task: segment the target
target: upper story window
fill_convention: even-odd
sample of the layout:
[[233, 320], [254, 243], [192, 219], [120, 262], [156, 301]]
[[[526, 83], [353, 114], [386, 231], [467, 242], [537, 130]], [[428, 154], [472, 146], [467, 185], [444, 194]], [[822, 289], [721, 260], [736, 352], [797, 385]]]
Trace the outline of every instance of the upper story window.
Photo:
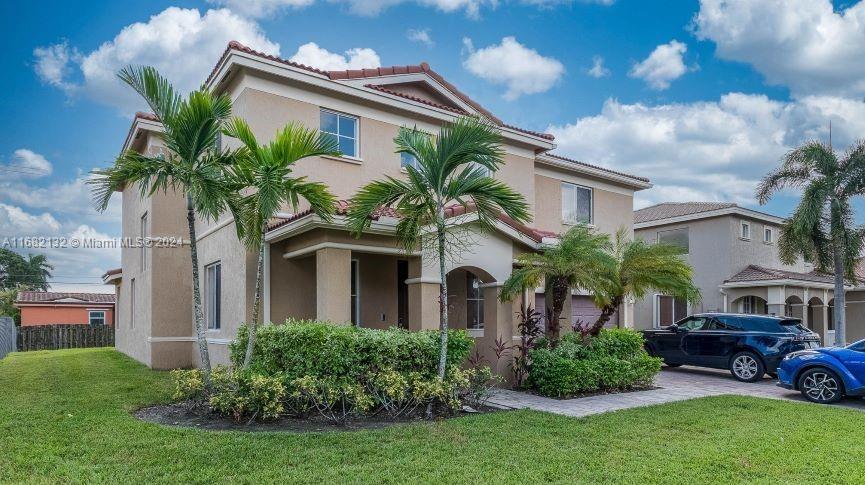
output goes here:
[[207, 328], [213, 330], [221, 329], [221, 265], [218, 261], [205, 267], [205, 313]]
[[140, 220], [140, 234], [141, 240], [140, 255], [141, 269], [146, 270], [148, 266], [148, 250], [145, 238], [149, 237], [148, 236], [148, 214], [144, 213]]
[[578, 223], [593, 224], [593, 193], [592, 189], [565, 182], [562, 182], [561, 186], [562, 200], [562, 218], [565, 223]]
[[763, 239], [764, 243], [770, 244], [774, 243], [774, 233], [773, 229], [769, 227], [765, 227], [764, 230], [764, 237]]
[[359, 121], [357, 117], [322, 109], [320, 112], [320, 131], [325, 135], [333, 138], [338, 144], [338, 148], [345, 157], [359, 158], [358, 127]]
[[686, 254], [689, 253], [689, 229], [686, 227], [676, 229], [661, 231], [657, 231], [657, 242], [660, 243], [680, 247]]
[[415, 156], [405, 152], [401, 152], [400, 155], [400, 164], [403, 169], [410, 166], [416, 169], [419, 169], [419, 163]]
[[749, 222], [746, 222], [742, 221], [740, 227], [740, 238], [746, 240], [750, 240], [751, 238], [751, 226]]

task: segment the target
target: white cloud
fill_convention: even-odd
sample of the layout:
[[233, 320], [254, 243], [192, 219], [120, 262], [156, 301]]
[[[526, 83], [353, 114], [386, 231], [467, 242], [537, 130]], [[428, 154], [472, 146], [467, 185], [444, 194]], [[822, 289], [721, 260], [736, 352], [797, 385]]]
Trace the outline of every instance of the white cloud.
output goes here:
[[595, 4], [605, 6], [610, 6], [614, 4], [616, 0], [521, 0], [521, 3], [543, 7], [549, 7], [549, 8], [565, 4], [571, 4], [575, 2], [585, 4]]
[[409, 29], [407, 32], [407, 37], [410, 41], [417, 42], [421, 43], [429, 47], [433, 46], [434, 42], [430, 34], [430, 29], [426, 28], [427, 29]]
[[604, 61], [603, 57], [599, 56], [593, 56], [593, 64], [591, 68], [587, 72], [588, 75], [595, 78], [601, 78], [609, 76], [612, 72], [604, 66]]
[[521, 44], [513, 37], [504, 37], [500, 43], [476, 50], [469, 38], [463, 40], [469, 55], [463, 62], [463, 67], [473, 74], [494, 84], [504, 84], [507, 90], [504, 96], [506, 100], [514, 100], [525, 94], [533, 94], [548, 91], [561, 79], [565, 72], [563, 64], [554, 58], [541, 56], [536, 50], [528, 48]]
[[50, 214], [46, 212], [37, 215], [28, 213], [19, 207], [6, 204], [0, 203], [0, 234], [0, 238], [21, 236], [52, 235], [57, 233], [60, 229], [60, 223]]
[[[198, 10], [170, 7], [147, 20], [126, 26], [111, 40], [104, 43], [94, 51], [81, 55], [69, 55], [70, 48], [64, 43], [36, 49], [36, 70], [42, 79], [71, 93], [75, 91], [101, 103], [117, 107], [127, 114], [144, 106], [138, 95], [118, 80], [116, 74], [118, 70], [129, 64], [154, 66], [183, 92], [197, 88], [205, 79], [230, 40], [236, 40], [254, 49], [275, 55], [279, 54], [279, 44], [269, 40], [257, 23], [237, 15], [226, 9], [209, 10], [202, 16]], [[80, 81], [72, 81], [67, 74], [70, 61], [76, 65]]]
[[826, 119], [834, 118], [833, 139], [837, 147], [844, 147], [865, 131], [865, 103], [840, 97], [812, 96], [789, 102], [774, 101], [763, 95], [731, 93], [721, 97], [718, 101], [650, 106], [642, 104], [623, 104], [611, 99], [607, 101], [598, 115], [581, 118], [570, 124], [548, 127], [547, 131], [555, 135], [559, 153], [614, 169], [649, 177], [656, 187], [636, 194], [639, 205], [664, 201], [718, 200], [754, 205], [753, 192], [758, 180], [778, 164], [781, 157], [790, 149], [808, 139], [827, 139]]
[[686, 73], [688, 69], [685, 65], [683, 57], [688, 47], [683, 43], [673, 40], [667, 44], [658, 45], [646, 59], [634, 65], [629, 74], [632, 77], [643, 79], [652, 89], [663, 90], [669, 88], [671, 82]]
[[373, 49], [367, 48], [353, 48], [345, 51], [345, 55], [330, 52], [313, 42], [310, 42], [299, 47], [297, 51], [290, 59], [291, 61], [324, 70], [340, 70], [370, 68], [376, 68], [381, 66], [381, 61], [378, 55]]
[[47, 176], [51, 174], [53, 170], [53, 166], [44, 156], [26, 148], [21, 148], [14, 151], [10, 161], [6, 164], [0, 164], [0, 172], [5, 180], [9, 180], [25, 178], [37, 178]]
[[[499, 0], [326, 0], [330, 3], [344, 5], [350, 13], [363, 16], [374, 16], [391, 7], [405, 3], [415, 3], [419, 5], [433, 8], [446, 13], [462, 11], [470, 18], [478, 18], [482, 7], [496, 8]], [[316, 0], [208, 0], [209, 2], [225, 6], [242, 15], [254, 18], [262, 18], [272, 16], [286, 10], [302, 8], [314, 4]]]
[[742, 0], [733, 2], [724, 0], [700, 0], [700, 9], [694, 20], [694, 29], [699, 39], [712, 41], [717, 45], [716, 55], [723, 59], [748, 63], [765, 76], [769, 83], [789, 86], [795, 95], [822, 94], [857, 96], [865, 95], [865, 63], [862, 56], [865, 51], [865, 2], [859, 2], [843, 10], [835, 11], [831, 0]]

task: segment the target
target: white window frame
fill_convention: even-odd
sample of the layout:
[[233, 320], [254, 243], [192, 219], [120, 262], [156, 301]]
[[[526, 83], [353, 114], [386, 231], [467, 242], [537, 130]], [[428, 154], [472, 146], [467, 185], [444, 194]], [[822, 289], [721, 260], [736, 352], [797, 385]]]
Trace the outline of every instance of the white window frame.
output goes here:
[[134, 330], [135, 324], [135, 318], [136, 294], [135, 290], [136, 286], [135, 284], [136, 282], [135, 278], [130, 279], [130, 328]]
[[148, 259], [146, 239], [148, 236], [149, 223], [148, 212], [145, 212], [140, 219], [140, 235], [141, 239], [140, 258], [141, 270], [144, 271], [148, 269]]
[[355, 321], [351, 322], [354, 326], [361, 327], [360, 298], [360, 280], [359, 259], [352, 258], [350, 265], [350, 279], [353, 272], [354, 280], [354, 293], [351, 292], [351, 285], [350, 288], [350, 305], [354, 307], [355, 315]]
[[[676, 320], [676, 298], [669, 295], [661, 294], [654, 294], [653, 301], [653, 328], [660, 328], [660, 298], [665, 297], [672, 298], [673, 310], [673, 324]], [[685, 318], [689, 317], [690, 311], [689, 304], [685, 302]]]
[[746, 221], [741, 221], [740, 226], [740, 239], [748, 241], [752, 240], [751, 239], [751, 223]]
[[773, 228], [769, 227], [764, 227], [763, 242], [767, 244], [774, 244], [774, 232]]
[[742, 297], [740, 301], [739, 306], [739, 313], [744, 314], [755, 314], [756, 310], [756, 297], [752, 295]]
[[[482, 280], [476, 275], [470, 271], [466, 271], [467, 276], [466, 283], [466, 327], [468, 331], [477, 330], [483, 330], [485, 325], [485, 311], [483, 313], [484, 297], [483, 290], [484, 290]], [[468, 313], [470, 304], [475, 306], [476, 315], [484, 317], [478, 322], [478, 326], [472, 326], [471, 322], [468, 321]], [[475, 298], [470, 298], [469, 295], [470, 290], [469, 285], [469, 278], [472, 278], [478, 281], [478, 296]]]
[[684, 254], [690, 254], [690, 230], [688, 225], [684, 227], [678, 227], [678, 228], [656, 231], [656, 238], [655, 242], [660, 244], [661, 240], [661, 234], [671, 232], [684, 230], [687, 235], [687, 244], [688, 246]]
[[[101, 325], [103, 326], [107, 324], [107, 319], [106, 321], [107, 313], [105, 310], [88, 310], [88, 322], [90, 326]], [[93, 324], [94, 314], [101, 314], [101, 320], [102, 320], [101, 324]]]
[[[560, 189], [561, 199], [561, 216], [564, 224], [573, 225], [583, 223], [589, 225], [594, 225], [594, 193], [593, 188], [564, 181], [561, 181]], [[578, 194], [580, 189], [588, 190], [590, 195], [589, 200], [590, 200], [589, 221], [570, 220], [567, 216], [565, 192], [565, 187], [572, 188], [573, 192], [574, 214], [578, 213], [578, 203], [579, 199]]]
[[[418, 160], [412, 155], [406, 152], [399, 152], [400, 160], [400, 167], [402, 170], [407, 171], [406, 167], [411, 166], [418, 170]], [[407, 159], [411, 161], [409, 163], [405, 163]]]
[[[217, 331], [221, 330], [222, 302], [221, 261], [216, 261], [209, 264], [204, 267], [205, 280], [205, 322], [208, 331]], [[218, 267], [218, 272], [215, 276], [215, 289], [214, 286], [214, 281], [211, 281], [210, 272], [215, 271]], [[213, 295], [214, 290], [217, 294]]]
[[[342, 157], [353, 160], [361, 160], [360, 143], [360, 117], [358, 116], [322, 107], [320, 109], [320, 113], [327, 113], [335, 115], [339, 117], [349, 118], [355, 120], [354, 154], [352, 155], [343, 154]], [[319, 131], [321, 133], [333, 135], [337, 137], [337, 145], [339, 142], [339, 137], [350, 138], [339, 134], [339, 121], [337, 118], [337, 133], [328, 132], [323, 130], [322, 129], [320, 120]]]

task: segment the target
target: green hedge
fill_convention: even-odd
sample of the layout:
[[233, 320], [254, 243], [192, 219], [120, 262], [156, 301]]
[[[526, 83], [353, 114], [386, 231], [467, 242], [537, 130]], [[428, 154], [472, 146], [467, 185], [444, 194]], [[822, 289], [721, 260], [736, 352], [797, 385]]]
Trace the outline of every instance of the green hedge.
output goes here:
[[[253, 373], [272, 376], [280, 374], [288, 381], [305, 376], [358, 379], [383, 370], [393, 370], [400, 373], [417, 372], [424, 376], [435, 376], [438, 366], [440, 343], [438, 331], [411, 332], [399, 329], [379, 330], [341, 325], [324, 322], [289, 319], [282, 325], [266, 325], [259, 327], [253, 356], [249, 371]], [[450, 330], [448, 342], [448, 367], [462, 364], [468, 356], [474, 342], [466, 332], [461, 330]], [[231, 361], [237, 368], [241, 366], [247, 344], [247, 332], [245, 326], [239, 328], [237, 340], [231, 345]]]
[[540, 394], [555, 397], [565, 397], [601, 391], [618, 391], [650, 386], [661, 367], [661, 359], [649, 356], [643, 348], [643, 339], [640, 333], [626, 329], [603, 329], [599, 336], [584, 341], [579, 334], [566, 334], [553, 349], [547, 346], [536, 348], [530, 352], [531, 365], [528, 384]]

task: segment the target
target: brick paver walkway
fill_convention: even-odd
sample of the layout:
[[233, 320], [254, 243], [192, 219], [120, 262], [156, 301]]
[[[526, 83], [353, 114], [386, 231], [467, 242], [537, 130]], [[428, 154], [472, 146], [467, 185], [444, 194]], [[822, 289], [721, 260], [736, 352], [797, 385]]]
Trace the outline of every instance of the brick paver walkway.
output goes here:
[[[800, 393], [775, 386], [776, 380], [767, 378], [757, 383], [743, 383], [736, 380], [727, 372], [689, 367], [681, 367], [676, 369], [664, 368], [656, 379], [657, 389], [625, 393], [601, 395], [567, 400], [552, 399], [522, 392], [507, 390], [498, 390], [490, 400], [490, 404], [504, 408], [521, 409], [525, 408], [578, 417], [631, 408], [717, 395], [732, 394], [779, 399], [788, 399], [805, 402]], [[847, 398], [837, 405], [865, 411], [865, 399]]]

